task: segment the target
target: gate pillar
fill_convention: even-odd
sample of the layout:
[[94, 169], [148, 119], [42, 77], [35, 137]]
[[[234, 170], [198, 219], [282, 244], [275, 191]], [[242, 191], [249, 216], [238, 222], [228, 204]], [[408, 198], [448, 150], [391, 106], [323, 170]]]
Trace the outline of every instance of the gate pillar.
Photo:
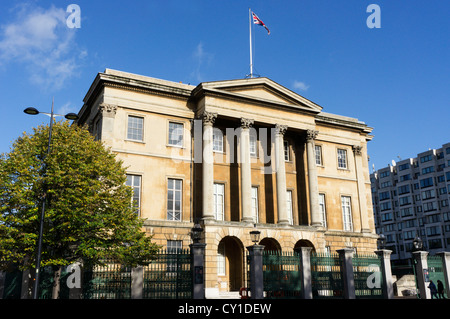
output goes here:
[[191, 271], [193, 271], [192, 281], [192, 299], [205, 299], [205, 295], [204, 272], [204, 264], [205, 250], [206, 244], [202, 243], [194, 243], [190, 245], [192, 260], [192, 267]]
[[261, 245], [254, 245], [252, 246], [248, 246], [247, 248], [249, 252], [250, 262], [250, 288], [251, 294], [250, 299], [264, 299], [263, 269], [263, 252], [265, 246]]

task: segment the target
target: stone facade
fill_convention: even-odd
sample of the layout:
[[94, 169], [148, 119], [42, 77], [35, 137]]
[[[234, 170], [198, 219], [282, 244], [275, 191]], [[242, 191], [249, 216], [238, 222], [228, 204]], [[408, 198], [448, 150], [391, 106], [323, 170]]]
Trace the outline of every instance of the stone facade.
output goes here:
[[352, 248], [360, 252], [373, 252], [376, 248], [367, 153], [367, 143], [371, 138], [371, 128], [356, 119], [325, 113], [320, 106], [266, 78], [255, 78], [202, 83], [193, 86], [108, 69], [96, 77], [85, 97], [78, 124], [88, 125], [91, 132], [114, 152], [127, 168], [130, 183], [134, 188], [140, 216], [145, 219], [145, 229], [157, 244], [173, 249], [186, 248], [191, 243], [190, 232], [194, 222], [200, 223], [204, 229], [202, 242], [206, 243], [205, 272], [207, 294], [214, 294], [221, 290], [237, 290], [244, 284], [246, 247], [252, 244], [249, 232], [256, 227], [261, 233], [260, 244], [271, 250], [291, 250], [295, 247], [307, 246], [318, 252], [333, 251], [344, 248]]

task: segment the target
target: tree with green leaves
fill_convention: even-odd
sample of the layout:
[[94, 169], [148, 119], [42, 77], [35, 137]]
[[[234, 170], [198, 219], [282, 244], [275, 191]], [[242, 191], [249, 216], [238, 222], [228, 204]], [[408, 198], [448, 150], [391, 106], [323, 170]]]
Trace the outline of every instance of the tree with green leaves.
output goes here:
[[14, 142], [9, 153], [0, 155], [0, 269], [5, 270], [13, 266], [22, 269], [33, 269], [35, 265], [42, 203], [45, 201], [45, 212], [43, 234], [41, 267], [52, 266], [60, 271], [61, 267], [77, 262], [90, 266], [102, 263], [105, 258], [112, 258], [125, 265], [132, 267], [145, 264], [155, 256], [159, 248], [143, 230], [143, 219], [139, 218], [132, 204], [132, 188], [126, 185], [126, 172], [122, 162], [99, 141], [95, 141], [86, 128], [72, 125], [66, 121], [53, 123], [51, 150], [47, 155], [49, 131], [49, 126], [40, 126], [34, 129], [33, 135], [25, 133]]

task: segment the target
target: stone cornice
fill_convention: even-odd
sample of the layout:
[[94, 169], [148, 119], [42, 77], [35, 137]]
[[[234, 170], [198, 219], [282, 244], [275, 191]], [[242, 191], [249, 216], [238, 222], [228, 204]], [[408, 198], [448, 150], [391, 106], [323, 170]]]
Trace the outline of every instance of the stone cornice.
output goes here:
[[363, 122], [357, 120], [357, 119], [326, 113], [321, 113], [316, 115], [315, 119], [317, 124], [318, 123], [334, 126], [341, 126], [358, 130], [368, 134], [374, 129], [370, 127]]

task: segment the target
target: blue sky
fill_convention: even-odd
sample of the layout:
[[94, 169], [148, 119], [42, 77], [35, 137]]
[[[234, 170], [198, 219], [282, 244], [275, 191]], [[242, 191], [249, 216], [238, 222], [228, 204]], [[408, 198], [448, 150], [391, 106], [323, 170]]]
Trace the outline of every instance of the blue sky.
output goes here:
[[[450, 2], [441, 0], [418, 1], [390, 0], [337, 0], [253, 1], [247, 0], [210, 1], [205, 0], [173, 1], [169, 0], [89, 1], [23, 1], [4, 0], [0, 5], [0, 152], [8, 152], [13, 140], [39, 124], [48, 122], [48, 117], [41, 115], [33, 117], [24, 114], [23, 109], [31, 105], [42, 111], [50, 111], [52, 98], [55, 98], [55, 110], [60, 113], [77, 112], [82, 106], [82, 100], [97, 73], [109, 68], [195, 85], [207, 81], [244, 78], [249, 72], [248, 7], [252, 9], [265, 23], [271, 31], [270, 36], [261, 26], [253, 28], [255, 73], [273, 80], [322, 106], [323, 111], [357, 118], [372, 127], [374, 138], [367, 146], [371, 161], [377, 169], [387, 166], [393, 159], [413, 157], [418, 153], [450, 142], [449, 128], [450, 112]], [[67, 28], [67, 7], [75, 3], [81, 10], [81, 28]], [[378, 4], [381, 14], [381, 28], [368, 28], [366, 21], [370, 14], [366, 10], [370, 4]]]

